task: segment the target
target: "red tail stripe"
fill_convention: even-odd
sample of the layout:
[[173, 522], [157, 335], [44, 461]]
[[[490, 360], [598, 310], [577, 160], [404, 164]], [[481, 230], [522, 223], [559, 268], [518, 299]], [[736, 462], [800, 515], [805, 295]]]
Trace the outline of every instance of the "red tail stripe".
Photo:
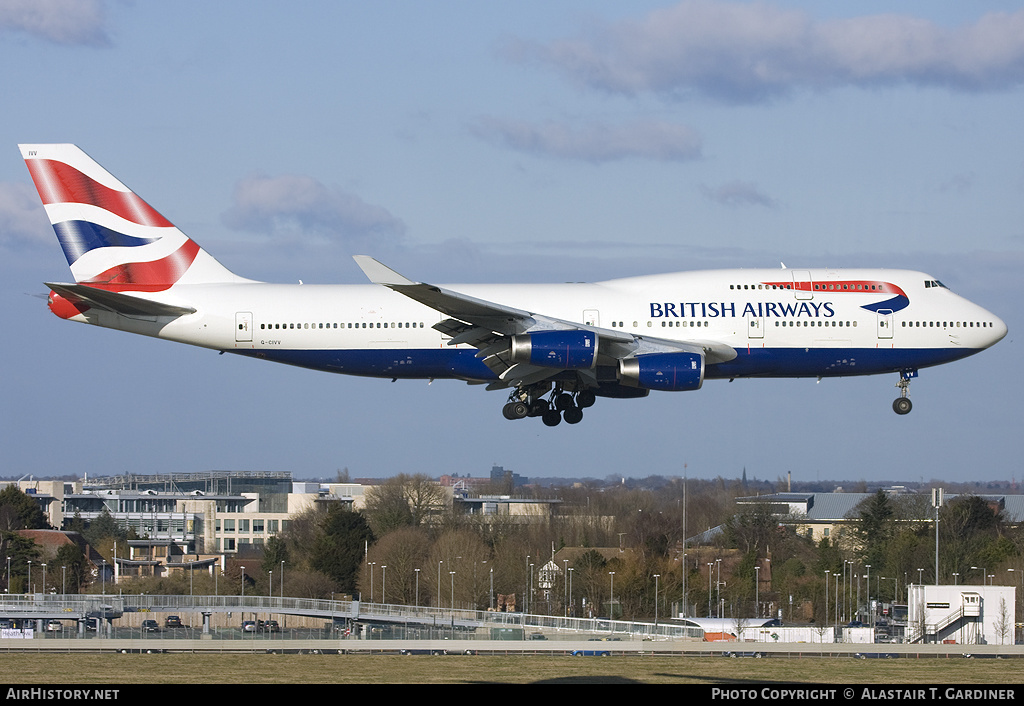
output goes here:
[[188, 239], [178, 250], [166, 257], [156, 261], [129, 263], [116, 266], [83, 283], [111, 291], [164, 291], [177, 282], [192, 264], [201, 248], [193, 241]]
[[109, 211], [125, 219], [141, 225], [164, 227], [174, 227], [171, 223], [134, 193], [118, 191], [104, 186], [72, 167], [59, 161], [42, 159], [28, 159], [27, 165], [44, 204], [67, 203], [77, 203], [94, 205]]

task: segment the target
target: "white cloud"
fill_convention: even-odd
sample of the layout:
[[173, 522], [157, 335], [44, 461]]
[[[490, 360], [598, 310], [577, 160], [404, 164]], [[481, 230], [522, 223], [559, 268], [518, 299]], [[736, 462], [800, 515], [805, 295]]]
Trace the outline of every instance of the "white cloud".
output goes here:
[[762, 3], [741, 4], [704, 0], [687, 0], [677, 5], [651, 13], [642, 19], [607, 24], [585, 38], [556, 41], [533, 49], [520, 47], [518, 53], [552, 64], [585, 85], [615, 93], [630, 94], [653, 92], [677, 97], [698, 93], [733, 101], [753, 101], [783, 95], [797, 88], [824, 89], [847, 86], [871, 87], [904, 83], [967, 90], [997, 90], [1024, 84], [1024, 12], [984, 14], [975, 24], [948, 29], [922, 18], [891, 14], [818, 21], [804, 12]]
[[538, 124], [484, 117], [471, 126], [472, 132], [482, 139], [530, 154], [580, 160], [597, 163], [634, 158], [668, 161], [687, 161], [697, 159], [701, 156], [702, 141], [695, 131], [686, 126], [661, 122], [638, 122], [613, 126], [597, 124], [573, 125], [557, 122]]
[[104, 46], [110, 44], [105, 25], [106, 16], [102, 0], [0, 0], [0, 30], [20, 31], [59, 44]]
[[715, 202], [732, 207], [750, 205], [773, 208], [777, 205], [776, 201], [765, 193], [754, 183], [736, 180], [714, 187], [702, 186], [701, 191], [709, 199]]
[[30, 184], [15, 182], [0, 182], [0, 243], [8, 245], [20, 242], [42, 242], [50, 238], [55, 238], [53, 230], [49, 226], [49, 222], [34, 188]]
[[334, 240], [357, 242], [367, 238], [395, 240], [405, 232], [404, 223], [382, 207], [367, 203], [358, 196], [337, 188], [328, 187], [308, 176], [290, 175], [275, 177], [253, 175], [239, 181], [235, 189], [232, 206], [223, 216], [224, 222], [231, 228], [256, 232], [278, 237], [306, 237], [312, 235]]

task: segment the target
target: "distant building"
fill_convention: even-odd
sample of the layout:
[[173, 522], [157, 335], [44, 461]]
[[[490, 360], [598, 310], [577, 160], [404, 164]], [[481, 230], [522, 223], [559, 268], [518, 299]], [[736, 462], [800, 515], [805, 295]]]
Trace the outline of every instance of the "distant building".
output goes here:
[[343, 494], [352, 484], [293, 483], [290, 472], [239, 472], [211, 471], [203, 473], [161, 474], [147, 476], [134, 474], [73, 483], [72, 492], [63, 492], [60, 516], [66, 526], [76, 515], [88, 524], [106, 512], [122, 527], [133, 529], [138, 536], [179, 548], [184, 555], [238, 554], [260, 549], [268, 538], [286, 529], [293, 517], [318, 505], [334, 502], [351, 509], [355, 503], [355, 497]]
[[971, 585], [925, 585], [913, 584], [908, 587], [908, 622], [905, 641], [912, 643], [931, 642], [950, 642], [958, 644], [988, 644], [1011, 645], [1015, 643], [1015, 586]]
[[495, 485], [508, 484], [509, 490], [529, 484], [529, 479], [521, 476], [510, 470], [506, 470], [501, 466], [496, 465], [492, 467], [490, 475], [490, 482]]

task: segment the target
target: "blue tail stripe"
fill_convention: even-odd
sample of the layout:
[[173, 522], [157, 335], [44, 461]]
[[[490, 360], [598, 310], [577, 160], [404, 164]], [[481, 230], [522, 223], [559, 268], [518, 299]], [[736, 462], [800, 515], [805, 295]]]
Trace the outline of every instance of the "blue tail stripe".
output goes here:
[[52, 225], [69, 264], [73, 264], [83, 255], [93, 249], [105, 247], [133, 247], [140, 246], [155, 242], [158, 238], [145, 238], [132, 236], [86, 221], [66, 221]]

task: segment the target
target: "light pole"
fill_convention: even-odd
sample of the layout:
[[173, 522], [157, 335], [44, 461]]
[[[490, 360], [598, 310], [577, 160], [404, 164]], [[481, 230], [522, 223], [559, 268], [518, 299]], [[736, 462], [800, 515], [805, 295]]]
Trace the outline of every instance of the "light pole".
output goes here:
[[713, 570], [714, 562], [708, 562], [707, 564], [709, 571], [709, 579], [708, 602], [708, 617], [709, 619], [713, 617], [712, 612], [712, 590]]
[[420, 568], [414, 569], [415, 575], [415, 607], [418, 608], [419, 604], [419, 595], [418, 591], [419, 583]]
[[451, 589], [451, 610], [454, 610], [454, 579], [455, 571], [450, 571]]
[[755, 566], [755, 619], [759, 618], [759, 576], [760, 566]]
[[567, 565], [568, 561], [567, 559], [563, 559], [563, 613], [564, 617], [568, 617], [568, 569]]
[[241, 584], [240, 597], [243, 603], [244, 601], [245, 574], [245, 567], [240, 565], [240, 578]]
[[655, 610], [654, 623], [656, 627], [658, 623], [658, 587], [660, 574], [654, 574], [655, 582], [655, 599], [654, 604]]
[[382, 603], [385, 604], [387, 603], [386, 598], [386, 565], [382, 565]]
[[716, 566], [716, 581], [715, 585], [716, 601], [719, 605], [719, 618], [722, 618], [722, 610], [720, 590], [721, 590], [720, 572], [721, 564], [721, 559], [719, 558], [715, 560]]
[[615, 571], [610, 571], [612, 572], [608, 572], [610, 576], [610, 589], [609, 612], [609, 620], [614, 619], [614, 579]]
[[279, 563], [281, 564], [280, 577], [279, 581], [280, 585], [280, 596], [283, 600], [283, 591], [284, 569], [285, 561], [283, 560]]
[[[568, 571], [569, 573], [569, 602], [574, 605], [573, 602], [573, 593], [572, 586], [574, 567], [569, 567]], [[574, 614], [575, 616], [575, 609]]]
[[273, 571], [269, 569], [268, 574], [269, 575], [268, 582], [268, 597], [272, 597], [272, 579]]
[[972, 566], [971, 569], [974, 570], [981, 568], [982, 572], [983, 584], [984, 586], [987, 580], [987, 569], [983, 567]]
[[532, 605], [533, 601], [533, 586], [534, 580], [533, 576], [534, 568], [534, 564], [530, 562], [529, 569], [530, 570], [529, 577], [529, 592], [527, 598], [527, 604], [528, 606]]
[[826, 590], [825, 595], [825, 619], [823, 624], [826, 626], [829, 624], [828, 618], [829, 594], [829, 589], [830, 571], [825, 569], [825, 586]]
[[[866, 579], [867, 579], [866, 592], [866, 601], [869, 608], [871, 607], [870, 588], [870, 571], [871, 565], [865, 565], [867, 570]], [[874, 624], [873, 611], [872, 613], [870, 622], [873, 627]]]
[[42, 571], [42, 594], [45, 595], [46, 591], [46, 570], [47, 564], [45, 563], [41, 563]]
[[374, 593], [374, 572], [375, 562], [368, 562], [371, 568], [370, 596], [370, 603], [373, 603]]
[[440, 582], [441, 578], [441, 565], [443, 564], [443, 560], [438, 560], [437, 585], [437, 607], [440, 608], [441, 606], [441, 586]]

